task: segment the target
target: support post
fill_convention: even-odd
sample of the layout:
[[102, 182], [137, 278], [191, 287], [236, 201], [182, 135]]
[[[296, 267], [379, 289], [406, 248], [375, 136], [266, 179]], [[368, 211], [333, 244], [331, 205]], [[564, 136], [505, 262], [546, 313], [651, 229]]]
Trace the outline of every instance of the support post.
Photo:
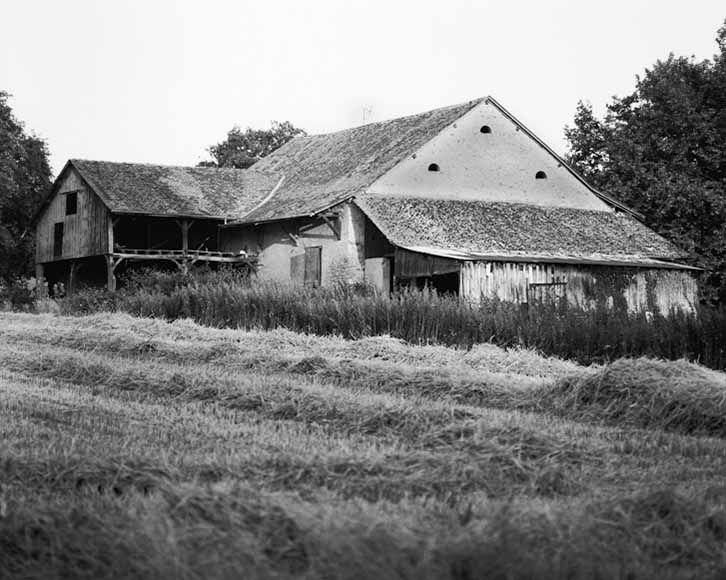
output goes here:
[[74, 293], [76, 285], [77, 272], [79, 264], [76, 260], [71, 260], [69, 266], [69, 272], [68, 281], [67, 294], [70, 295]]
[[189, 238], [188, 233], [191, 226], [193, 222], [192, 220], [182, 220], [177, 222], [181, 230], [182, 236], [182, 249], [185, 256], [188, 252], [189, 246]]
[[44, 277], [44, 265], [40, 263], [37, 263], [35, 267], [35, 276], [38, 283], [40, 283]]
[[113, 255], [107, 253], [106, 257], [107, 267], [107, 287], [108, 291], [116, 291], [116, 286], [115, 267]]

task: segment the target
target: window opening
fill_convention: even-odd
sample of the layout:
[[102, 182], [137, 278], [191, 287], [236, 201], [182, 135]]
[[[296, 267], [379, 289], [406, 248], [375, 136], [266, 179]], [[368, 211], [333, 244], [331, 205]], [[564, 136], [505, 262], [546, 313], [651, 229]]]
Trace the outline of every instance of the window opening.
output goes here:
[[440, 170], [439, 164], [433, 163], [428, 166], [428, 171], [433, 172], [439, 172]]
[[77, 213], [77, 203], [78, 199], [77, 192], [71, 192], [66, 195], [66, 215], [73, 215]]

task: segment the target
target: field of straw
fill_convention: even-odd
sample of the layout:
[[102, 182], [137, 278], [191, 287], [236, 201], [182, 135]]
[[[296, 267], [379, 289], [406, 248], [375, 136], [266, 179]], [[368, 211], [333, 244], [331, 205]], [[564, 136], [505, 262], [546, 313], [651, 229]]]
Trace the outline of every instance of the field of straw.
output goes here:
[[205, 328], [185, 319], [172, 322], [105, 313], [82, 317], [0, 313], [0, 578], [152, 578], [156, 579], [283, 578], [467, 579], [482, 578], [726, 578], [726, 375], [686, 362], [620, 358], [607, 365], [587, 367], [530, 351], [481, 344], [468, 349], [411, 345], [388, 336], [350, 340], [278, 330], [252, 331]]

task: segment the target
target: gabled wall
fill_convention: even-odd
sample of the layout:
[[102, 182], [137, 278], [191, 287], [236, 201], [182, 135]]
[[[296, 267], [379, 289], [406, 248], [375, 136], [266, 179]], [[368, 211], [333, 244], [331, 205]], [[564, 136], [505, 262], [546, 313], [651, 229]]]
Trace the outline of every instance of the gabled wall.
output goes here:
[[[470, 199], [611, 211], [610, 207], [602, 201], [536, 142], [492, 105], [484, 102], [473, 109], [373, 183], [367, 191], [371, 193], [447, 199]], [[535, 179], [537, 171], [545, 171], [547, 179]], [[434, 163], [440, 167], [438, 172], [429, 171], [428, 166]], [[481, 133], [483, 126], [489, 127], [490, 133]]]
[[220, 233], [221, 250], [229, 252], [245, 251], [258, 255], [258, 274], [261, 278], [286, 283], [303, 283], [303, 273], [299, 267], [307, 248], [321, 248], [321, 281], [324, 286], [337, 282], [353, 283], [363, 280], [365, 265], [364, 243], [365, 217], [359, 209], [348, 202], [336, 208], [339, 215], [333, 222], [339, 229], [340, 240], [326, 223], [319, 218], [289, 220], [257, 225], [243, 225], [224, 228]]
[[[98, 196], [87, 187], [74, 168], [70, 165], [61, 177], [61, 181], [57, 184], [55, 193], [40, 217], [36, 226], [36, 262], [41, 263], [100, 255], [108, 253], [108, 210]], [[54, 256], [54, 228], [56, 223], [64, 223], [62, 256]], [[73, 215], [66, 215], [66, 194], [73, 191], [77, 192], [77, 212]]]

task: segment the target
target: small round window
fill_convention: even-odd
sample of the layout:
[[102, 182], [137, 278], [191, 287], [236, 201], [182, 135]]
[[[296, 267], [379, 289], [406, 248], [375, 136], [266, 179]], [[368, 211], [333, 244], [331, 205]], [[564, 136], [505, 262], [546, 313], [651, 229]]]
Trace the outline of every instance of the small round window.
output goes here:
[[439, 172], [440, 170], [439, 164], [433, 163], [428, 166], [428, 171], [431, 172]]
[[538, 171], [535, 176], [536, 179], [547, 179], [547, 174], [543, 171]]
[[491, 127], [487, 125], [483, 125], [480, 129], [480, 132], [483, 134], [489, 134], [492, 132]]

